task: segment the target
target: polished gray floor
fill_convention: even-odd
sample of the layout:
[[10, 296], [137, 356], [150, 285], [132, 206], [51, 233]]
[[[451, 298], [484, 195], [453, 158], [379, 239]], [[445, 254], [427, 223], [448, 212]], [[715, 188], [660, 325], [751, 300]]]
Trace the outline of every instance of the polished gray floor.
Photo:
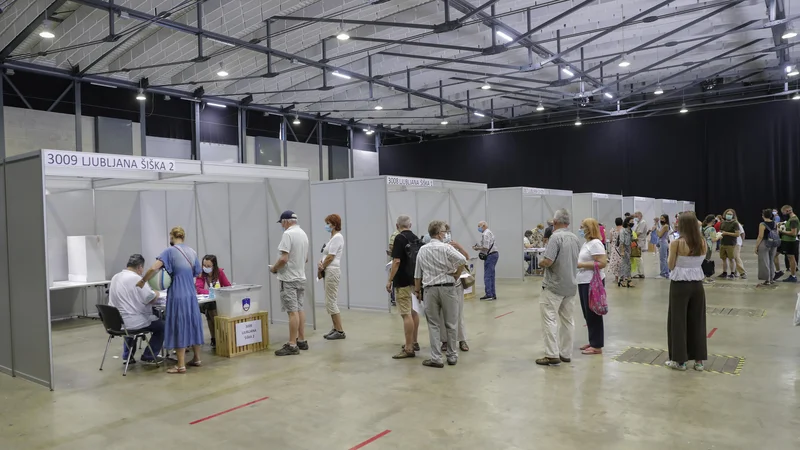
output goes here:
[[[424, 324], [419, 335], [424, 354], [401, 362], [390, 359], [403, 339], [399, 317], [392, 313], [343, 311], [347, 340], [327, 342], [320, 337], [330, 328], [323, 309], [318, 310], [319, 330], [309, 334], [311, 350], [296, 357], [277, 358], [271, 353], [288, 336], [285, 324], [271, 327], [272, 350], [231, 360], [203, 354], [204, 368], [192, 368], [187, 375], [166, 375], [163, 370], [138, 365], [123, 379], [119, 359], [110, 359], [104, 372], [97, 371], [106, 338], [99, 323], [86, 321], [60, 322], [54, 326], [57, 392], [24, 381], [0, 375], [0, 449], [137, 449], [168, 446], [193, 448], [348, 449], [390, 429], [364, 449], [677, 449], [800, 449], [800, 427], [798, 371], [800, 356], [800, 329], [791, 325], [799, 285], [779, 284], [774, 290], [756, 290], [756, 280], [721, 281], [706, 289], [708, 306], [765, 310], [763, 317], [708, 315], [708, 332], [717, 329], [709, 340], [709, 353], [746, 357], [740, 376], [674, 371], [658, 367], [617, 362], [612, 358], [631, 346], [665, 349], [668, 281], [647, 278], [628, 290], [609, 285], [610, 312], [606, 319], [606, 353], [601, 356], [581, 356], [577, 350], [572, 363], [540, 368], [532, 361], [543, 354], [539, 309], [540, 278], [528, 278], [523, 282], [499, 281], [497, 302], [467, 301], [465, 310], [471, 352], [462, 353], [457, 366], [434, 369], [421, 366], [429, 342]], [[576, 309], [575, 348], [587, 341], [580, 310]], [[191, 426], [197, 420], [265, 397], [270, 398]], [[754, 253], [748, 244], [743, 255], [749, 274], [756, 274]], [[656, 274], [655, 255], [645, 255], [647, 274]]]

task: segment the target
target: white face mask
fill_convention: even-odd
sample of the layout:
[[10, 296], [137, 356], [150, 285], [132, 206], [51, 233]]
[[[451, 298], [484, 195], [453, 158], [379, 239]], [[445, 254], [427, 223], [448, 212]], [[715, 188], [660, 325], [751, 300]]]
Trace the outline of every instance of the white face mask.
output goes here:
[[443, 241], [445, 243], [449, 243], [452, 241], [451, 234], [450, 232], [445, 232], [445, 235]]
[[211, 267], [203, 267], [203, 272], [207, 274], [211, 274], [213, 270], [213, 268]]

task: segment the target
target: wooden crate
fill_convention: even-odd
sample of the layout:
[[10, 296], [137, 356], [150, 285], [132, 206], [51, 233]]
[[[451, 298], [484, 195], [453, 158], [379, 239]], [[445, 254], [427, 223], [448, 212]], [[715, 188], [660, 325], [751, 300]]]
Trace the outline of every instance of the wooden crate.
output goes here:
[[[268, 322], [268, 312], [260, 312], [248, 315], [232, 318], [220, 316], [215, 317], [216, 339], [216, 354], [220, 356], [229, 357], [233, 357], [260, 351], [267, 349], [269, 345]], [[261, 324], [262, 342], [243, 346], [236, 346], [236, 324], [252, 321], [254, 320], [261, 320]]]

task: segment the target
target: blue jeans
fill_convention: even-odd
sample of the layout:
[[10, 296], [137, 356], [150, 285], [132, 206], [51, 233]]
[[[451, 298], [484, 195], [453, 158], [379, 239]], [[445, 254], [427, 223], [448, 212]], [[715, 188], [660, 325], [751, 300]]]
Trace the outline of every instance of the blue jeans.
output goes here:
[[[150, 346], [153, 352], [157, 354], [161, 351], [164, 339], [164, 322], [161, 320], [155, 320], [148, 326], [140, 329], [140, 331], [149, 331], [153, 333], [150, 339]], [[136, 349], [133, 347], [135, 343], [133, 338], [124, 338], [127, 345], [123, 343], [123, 360], [127, 360], [128, 356], [128, 349], [130, 349], [135, 356]], [[143, 359], [147, 360], [151, 360], [155, 359], [148, 349], [146, 348], [143, 355]]]
[[500, 255], [497, 251], [492, 253], [488, 254], [486, 260], [484, 260], [484, 276], [485, 292], [487, 297], [496, 297], [495, 284], [495, 268]]
[[669, 277], [668, 260], [668, 252], [669, 254], [668, 245], [669, 244], [661, 243], [659, 245], [660, 273], [661, 276], [667, 278]]

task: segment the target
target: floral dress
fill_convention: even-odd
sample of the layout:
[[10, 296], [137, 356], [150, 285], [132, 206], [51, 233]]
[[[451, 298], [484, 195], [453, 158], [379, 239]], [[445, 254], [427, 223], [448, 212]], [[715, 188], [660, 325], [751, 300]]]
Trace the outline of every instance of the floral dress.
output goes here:
[[617, 228], [613, 228], [611, 232], [611, 238], [609, 246], [609, 261], [606, 272], [608, 274], [612, 274], [616, 277], [619, 277], [619, 271], [622, 259], [617, 247], [617, 242], [620, 232]]
[[619, 269], [619, 276], [624, 279], [629, 280], [631, 279], [631, 254], [632, 232], [629, 228], [621, 230], [620, 235], [620, 240], [619, 251], [621, 255], [621, 259]]
[[533, 233], [531, 239], [531, 243], [534, 249], [535, 248], [542, 248], [544, 247], [543, 240], [543, 233], [538, 228], [533, 230]]

